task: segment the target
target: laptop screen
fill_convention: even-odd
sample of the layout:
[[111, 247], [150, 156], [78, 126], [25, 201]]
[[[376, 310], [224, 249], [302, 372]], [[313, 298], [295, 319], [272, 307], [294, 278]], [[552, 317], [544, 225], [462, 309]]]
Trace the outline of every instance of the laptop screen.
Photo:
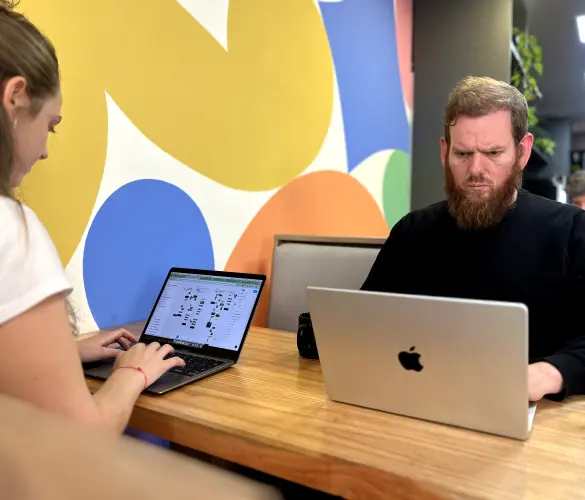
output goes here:
[[263, 283], [261, 279], [254, 279], [206, 274], [189, 274], [177, 272], [171, 272], [144, 333], [149, 336], [169, 340], [176, 344], [197, 348], [210, 347], [238, 351], [245, 334]]

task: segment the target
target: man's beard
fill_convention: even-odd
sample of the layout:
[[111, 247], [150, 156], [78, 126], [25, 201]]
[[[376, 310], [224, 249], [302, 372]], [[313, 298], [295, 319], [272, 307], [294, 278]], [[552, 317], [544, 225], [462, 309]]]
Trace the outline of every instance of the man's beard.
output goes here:
[[[498, 188], [491, 186], [491, 193], [486, 197], [480, 197], [470, 189], [462, 188], [456, 185], [447, 157], [445, 168], [445, 191], [450, 212], [454, 216], [459, 227], [465, 229], [484, 229], [498, 225], [512, 206], [516, 192], [522, 186], [522, 171], [518, 158], [514, 163], [511, 173], [503, 185]], [[467, 178], [465, 182], [472, 182], [489, 184], [492, 182], [481, 176]]]

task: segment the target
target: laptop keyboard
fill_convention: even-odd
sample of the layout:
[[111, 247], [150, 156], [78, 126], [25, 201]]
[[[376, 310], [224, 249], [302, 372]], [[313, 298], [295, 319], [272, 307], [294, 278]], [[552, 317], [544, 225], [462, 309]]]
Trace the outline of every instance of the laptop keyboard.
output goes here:
[[170, 357], [177, 356], [185, 361], [185, 367], [175, 367], [170, 370], [170, 372], [184, 375], [196, 375], [212, 369], [224, 364], [224, 361], [217, 360], [190, 354], [178, 352], [176, 352], [166, 357], [167, 360]]

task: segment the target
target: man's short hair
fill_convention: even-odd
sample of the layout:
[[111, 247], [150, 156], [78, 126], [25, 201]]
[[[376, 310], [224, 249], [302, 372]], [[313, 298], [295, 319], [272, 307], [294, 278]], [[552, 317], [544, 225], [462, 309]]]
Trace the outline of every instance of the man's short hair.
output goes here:
[[499, 110], [509, 110], [511, 115], [514, 140], [517, 147], [528, 131], [528, 104], [522, 93], [515, 87], [505, 82], [486, 77], [475, 77], [469, 76], [460, 81], [451, 92], [445, 112], [444, 129], [444, 135], [446, 142], [450, 146], [450, 127], [455, 125], [457, 119], [460, 115], [472, 117], [480, 117]]
[[580, 196], [585, 195], [585, 170], [581, 169], [573, 173], [569, 178], [565, 187], [565, 190], [570, 198], [574, 198]]

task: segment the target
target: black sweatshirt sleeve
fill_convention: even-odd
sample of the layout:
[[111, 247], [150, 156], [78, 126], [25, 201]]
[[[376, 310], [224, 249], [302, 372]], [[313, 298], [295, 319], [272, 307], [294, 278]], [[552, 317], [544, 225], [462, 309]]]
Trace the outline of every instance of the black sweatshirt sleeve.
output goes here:
[[563, 377], [564, 383], [563, 390], [558, 394], [550, 395], [549, 399], [560, 401], [569, 396], [574, 395], [585, 394], [585, 322], [583, 314], [585, 310], [585, 211], [581, 211], [575, 216], [567, 250], [569, 261], [569, 268], [574, 286], [574, 300], [571, 305], [570, 320], [568, 324], [567, 340], [562, 349], [543, 359], [550, 363], [558, 369]]
[[399, 284], [402, 258], [406, 243], [405, 238], [409, 226], [410, 216], [408, 215], [395, 224], [395, 226], [391, 229], [390, 234], [380, 251], [361, 289], [366, 291], [389, 292], [394, 291]]

